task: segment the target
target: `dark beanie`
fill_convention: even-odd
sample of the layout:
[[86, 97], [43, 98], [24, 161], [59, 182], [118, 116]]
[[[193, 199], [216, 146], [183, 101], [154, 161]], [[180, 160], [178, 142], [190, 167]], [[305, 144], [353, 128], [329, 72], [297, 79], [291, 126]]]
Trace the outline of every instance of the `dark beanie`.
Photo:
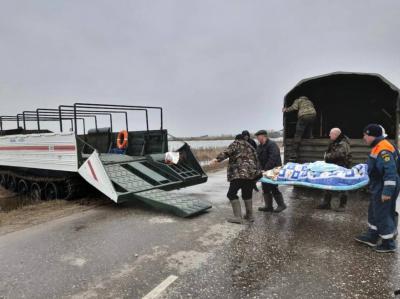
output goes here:
[[250, 135], [249, 131], [245, 130], [243, 132], [242, 130], [242, 135], [245, 136], [246, 136], [250, 137]]
[[242, 134], [239, 134], [235, 136], [235, 140], [243, 140], [244, 138]]
[[382, 136], [383, 133], [382, 128], [380, 125], [376, 124], [370, 124], [365, 127], [363, 132], [367, 135], [369, 136], [378, 137]]

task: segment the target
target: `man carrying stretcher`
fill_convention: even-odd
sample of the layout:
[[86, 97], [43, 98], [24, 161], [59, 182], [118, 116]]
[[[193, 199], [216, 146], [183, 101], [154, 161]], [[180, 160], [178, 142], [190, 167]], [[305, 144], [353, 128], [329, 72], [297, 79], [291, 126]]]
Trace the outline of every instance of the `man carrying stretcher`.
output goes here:
[[[329, 135], [331, 141], [325, 154], [324, 157], [325, 162], [335, 164], [347, 168], [351, 168], [352, 157], [349, 138], [343, 134], [339, 128], [332, 128]], [[316, 208], [321, 209], [331, 209], [331, 200], [333, 195], [333, 191], [325, 190], [324, 197], [322, 203]], [[347, 201], [347, 191], [339, 192], [338, 191], [340, 200], [339, 207], [335, 210], [341, 212], [345, 210], [346, 205]]]

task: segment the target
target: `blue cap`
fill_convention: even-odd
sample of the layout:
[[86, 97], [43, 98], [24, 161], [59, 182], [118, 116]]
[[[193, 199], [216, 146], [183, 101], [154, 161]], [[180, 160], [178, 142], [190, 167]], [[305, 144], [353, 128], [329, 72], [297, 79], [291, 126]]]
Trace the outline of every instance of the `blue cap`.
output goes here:
[[380, 125], [376, 124], [370, 124], [365, 127], [363, 132], [368, 136], [379, 137], [383, 135], [382, 127]]

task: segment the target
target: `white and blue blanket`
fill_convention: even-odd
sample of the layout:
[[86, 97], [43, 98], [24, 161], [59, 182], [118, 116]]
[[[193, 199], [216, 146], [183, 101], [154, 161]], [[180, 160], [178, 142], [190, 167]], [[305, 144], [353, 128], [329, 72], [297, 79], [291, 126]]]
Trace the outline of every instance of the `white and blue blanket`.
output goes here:
[[295, 163], [288, 163], [280, 169], [279, 174], [275, 179], [264, 177], [260, 179], [261, 182], [282, 185], [297, 185], [314, 188], [329, 190], [340, 191], [353, 190], [361, 188], [369, 184], [367, 164], [359, 164], [349, 169], [332, 164], [326, 163], [322, 161], [316, 161], [318, 162], [301, 164]]

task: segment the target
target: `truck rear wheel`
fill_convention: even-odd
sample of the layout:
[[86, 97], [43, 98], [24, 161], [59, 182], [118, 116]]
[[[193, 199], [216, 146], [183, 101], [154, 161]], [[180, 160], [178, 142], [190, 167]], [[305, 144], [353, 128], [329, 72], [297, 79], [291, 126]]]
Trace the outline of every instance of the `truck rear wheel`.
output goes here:
[[39, 201], [43, 199], [43, 191], [41, 187], [38, 183], [32, 183], [30, 189], [30, 196], [33, 202], [34, 201]]
[[54, 200], [59, 198], [60, 192], [60, 191], [56, 183], [52, 182], [48, 182], [45, 187], [44, 194], [45, 200]]
[[22, 195], [24, 195], [28, 193], [29, 191], [28, 183], [23, 179], [20, 179], [17, 185], [17, 192]]
[[0, 186], [4, 188], [6, 187], [6, 181], [7, 183], [6, 176], [5, 174], [4, 174], [0, 174]]
[[8, 175], [7, 181], [7, 185], [6, 187], [9, 191], [14, 192], [18, 191], [17, 190], [17, 182], [16, 178], [12, 175]]

